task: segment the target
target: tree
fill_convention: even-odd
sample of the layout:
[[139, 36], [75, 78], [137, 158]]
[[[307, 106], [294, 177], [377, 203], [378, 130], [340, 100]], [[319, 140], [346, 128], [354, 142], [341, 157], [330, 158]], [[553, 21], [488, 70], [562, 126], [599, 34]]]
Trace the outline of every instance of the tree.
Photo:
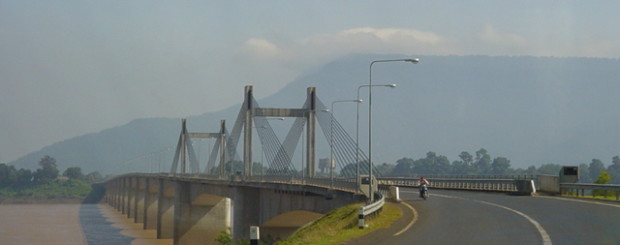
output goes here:
[[579, 182], [582, 183], [591, 183], [592, 181], [592, 179], [590, 177], [590, 173], [588, 167], [588, 165], [584, 163], [583, 163], [579, 165]]
[[464, 151], [459, 154], [459, 157], [463, 163], [463, 164], [467, 165], [471, 165], [473, 162], [473, 156], [469, 153]]
[[412, 175], [414, 172], [414, 159], [404, 157], [396, 161], [397, 165], [393, 168], [392, 173], [392, 175], [397, 176], [403, 176]]
[[607, 184], [611, 181], [611, 177], [609, 173], [605, 171], [600, 171], [599, 175], [597, 179], [594, 183], [597, 184]]
[[486, 149], [482, 148], [476, 152], [476, 160], [474, 164], [476, 168], [478, 174], [485, 174], [489, 172], [491, 162], [491, 158]]
[[473, 156], [469, 153], [464, 151], [459, 154], [460, 161], [453, 161], [452, 164], [452, 174], [474, 174], [476, 173], [476, 169], [473, 165]]
[[80, 167], [69, 167], [63, 172], [63, 176], [65, 176], [69, 178], [69, 179], [78, 180], [82, 180], [84, 179], [84, 175], [82, 174], [81, 169]]
[[611, 165], [607, 168], [607, 172], [611, 175], [612, 181], [612, 183], [620, 183], [620, 156], [614, 156], [612, 159], [612, 165]]
[[494, 174], [506, 174], [508, 171], [510, 167], [510, 160], [504, 157], [498, 157], [494, 159], [491, 165], [491, 173]]
[[[611, 177], [609, 173], [605, 171], [600, 171], [599, 175], [597, 179], [594, 183], [597, 184], [607, 184], [611, 181]], [[593, 195], [605, 195], [606, 193], [606, 191], [602, 190], [595, 190], [593, 193]]]
[[59, 174], [59, 170], [57, 168], [55, 159], [47, 155], [41, 159], [39, 163], [41, 167], [40, 169], [37, 169], [34, 175], [36, 181], [40, 183], [44, 183], [48, 182], [57, 178]]
[[32, 181], [33, 175], [32, 171], [28, 169], [22, 169], [24, 168], [17, 170], [17, 177], [15, 186], [17, 187], [21, 187], [29, 185]]
[[3, 163], [0, 163], [0, 188], [2, 187], [6, 187], [11, 185], [15, 182], [17, 178], [17, 174], [15, 169], [12, 165], [8, 165]]
[[558, 175], [560, 170], [561, 170], [562, 166], [558, 164], [548, 163], [549, 164], [544, 164], [539, 167], [537, 171], [538, 174], [554, 175]]
[[601, 160], [597, 159], [592, 159], [592, 161], [589, 166], [588, 171], [589, 169], [590, 179], [593, 180], [597, 179], [601, 171], [604, 171], [605, 169], [604, 165]]
[[427, 174], [447, 174], [451, 172], [452, 168], [448, 159], [444, 156], [439, 156], [433, 151], [427, 153], [425, 158], [417, 159], [419, 160], [414, 161], [414, 173], [424, 175]]
[[393, 171], [396, 165], [387, 163], [383, 163], [380, 165], [376, 166], [377, 170], [384, 175], [392, 175], [390, 174], [394, 172]]
[[525, 169], [525, 173], [531, 175], [537, 174], [538, 172], [537, 168], [533, 165], [532, 165], [528, 167], [526, 171]]
[[92, 172], [88, 174], [87, 174], [85, 178], [88, 183], [93, 183], [98, 182], [102, 180], [103, 180], [103, 176], [97, 171], [93, 172]]

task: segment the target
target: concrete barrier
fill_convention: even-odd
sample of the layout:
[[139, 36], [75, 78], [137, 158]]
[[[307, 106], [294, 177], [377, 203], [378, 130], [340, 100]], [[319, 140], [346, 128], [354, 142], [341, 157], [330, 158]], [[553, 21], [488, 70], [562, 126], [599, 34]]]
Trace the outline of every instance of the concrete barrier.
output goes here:
[[399, 196], [399, 187], [397, 186], [390, 186], [389, 189], [389, 199], [395, 202], [401, 202], [401, 200]]
[[514, 180], [517, 190], [515, 193], [515, 194], [520, 195], [534, 195], [536, 192], [536, 188], [533, 180]]
[[539, 191], [547, 193], [555, 194], [559, 194], [560, 193], [560, 189], [559, 176], [545, 175], [538, 175]]

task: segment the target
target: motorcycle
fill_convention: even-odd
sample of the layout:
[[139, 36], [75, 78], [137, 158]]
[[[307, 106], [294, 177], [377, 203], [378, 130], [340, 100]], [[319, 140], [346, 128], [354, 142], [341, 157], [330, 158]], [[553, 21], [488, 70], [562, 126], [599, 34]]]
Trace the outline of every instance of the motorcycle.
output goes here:
[[425, 185], [420, 185], [419, 190], [420, 188], [420, 197], [424, 199], [425, 201], [428, 197], [428, 187]]

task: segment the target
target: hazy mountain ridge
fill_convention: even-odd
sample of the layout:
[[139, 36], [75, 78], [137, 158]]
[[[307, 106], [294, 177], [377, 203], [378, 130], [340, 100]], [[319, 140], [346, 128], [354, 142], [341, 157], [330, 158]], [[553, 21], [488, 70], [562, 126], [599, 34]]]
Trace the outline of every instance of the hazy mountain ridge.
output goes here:
[[[620, 112], [617, 108], [620, 91], [620, 59], [580, 58], [457, 56], [421, 56], [421, 62], [415, 65], [403, 62], [389, 63], [377, 63], [372, 67], [373, 84], [398, 83], [397, 89], [373, 88], [373, 155], [376, 162], [393, 162], [402, 157], [420, 158], [430, 150], [455, 160], [461, 151], [473, 152], [484, 146], [493, 157], [502, 156], [510, 159], [514, 168], [546, 163], [569, 164], [587, 163], [593, 158], [598, 158], [609, 164], [611, 157], [619, 154], [620, 136]], [[79, 165], [86, 172], [97, 170], [105, 173], [131, 170], [123, 165], [146, 154], [174, 147], [180, 130], [180, 120], [168, 118], [136, 119], [125, 125], [69, 139], [53, 144], [10, 163], [18, 167], [36, 168], [39, 159], [46, 155], [56, 158], [60, 169]], [[355, 99], [358, 86], [369, 82], [369, 65], [372, 60], [400, 58], [402, 56], [351, 55], [335, 61], [301, 77], [273, 95], [262, 98], [260, 84], [254, 84], [254, 93], [262, 107], [302, 107], [308, 86], [315, 86], [320, 99], [328, 108], [334, 100]], [[217, 131], [221, 119], [227, 120], [227, 128], [231, 129], [243, 98], [243, 88], [239, 88], [239, 103], [224, 110], [187, 118], [190, 131]], [[335, 116], [354, 138], [355, 132], [355, 104], [336, 104]], [[360, 105], [360, 148], [367, 149], [367, 102]], [[367, 100], [367, 89], [362, 89], [361, 98]]]

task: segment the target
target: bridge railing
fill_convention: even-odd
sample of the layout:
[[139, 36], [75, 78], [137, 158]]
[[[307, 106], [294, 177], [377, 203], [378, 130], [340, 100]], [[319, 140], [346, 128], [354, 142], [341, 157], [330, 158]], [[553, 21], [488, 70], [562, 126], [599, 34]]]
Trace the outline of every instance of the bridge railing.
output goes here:
[[[512, 192], [517, 191], [517, 187], [515, 184], [515, 179], [502, 179], [498, 178], [482, 179], [466, 179], [444, 178], [428, 178], [427, 180], [430, 182], [429, 187], [433, 188], [446, 189], [480, 190], [491, 191], [495, 191]], [[418, 187], [418, 178], [390, 177], [377, 179], [380, 186], [381, 185], [385, 185], [409, 187]]]
[[302, 185], [313, 186], [333, 189], [343, 191], [357, 193], [358, 191], [357, 184], [355, 179], [341, 178], [334, 178], [333, 181], [329, 178], [304, 178], [297, 176], [268, 175], [266, 176], [254, 176], [247, 179], [249, 181], [265, 182], [274, 183], [282, 183]]
[[612, 184], [599, 184], [577, 183], [560, 183], [560, 192], [563, 194], [567, 194], [571, 193], [580, 196], [585, 196], [585, 190], [591, 191], [592, 196], [595, 197], [597, 191], [600, 191], [602, 196], [607, 197], [609, 191], [615, 193], [616, 201], [620, 200], [620, 185]]
[[[155, 174], [137, 174], [144, 175], [167, 177], [197, 178], [213, 180], [236, 182], [275, 183], [283, 183], [288, 184], [313, 186], [355, 193], [360, 193], [356, 179], [352, 178], [332, 178], [334, 179], [324, 177], [312, 178], [289, 175], [268, 175], [246, 176], [234, 175], [223, 177], [216, 175], [192, 174], [178, 174], [159, 173]], [[452, 176], [431, 177], [427, 178], [430, 183], [429, 187], [433, 188], [446, 189], [480, 190], [493, 191], [513, 192], [518, 190], [515, 182], [521, 180], [536, 179], [535, 176], [525, 175], [486, 175], [480, 176], [464, 175]], [[418, 187], [418, 177], [382, 177], [377, 179], [379, 186], [389, 186]], [[595, 188], [612, 188], [613, 191], [619, 191], [612, 186], [619, 186], [617, 185], [574, 184], [562, 184], [564, 189], [599, 190]]]
[[[441, 175], [433, 174], [423, 175], [417, 174], [407, 176], [393, 176], [401, 178], [404, 177], [408, 178], [419, 179], [420, 177], [424, 177], [428, 179], [504, 179], [527, 180], [535, 180], [537, 177], [537, 175], [523, 174], [525, 175], [510, 175], [488, 174], [481, 175], [453, 174], [439, 174]], [[386, 177], [389, 178], [391, 177]]]

